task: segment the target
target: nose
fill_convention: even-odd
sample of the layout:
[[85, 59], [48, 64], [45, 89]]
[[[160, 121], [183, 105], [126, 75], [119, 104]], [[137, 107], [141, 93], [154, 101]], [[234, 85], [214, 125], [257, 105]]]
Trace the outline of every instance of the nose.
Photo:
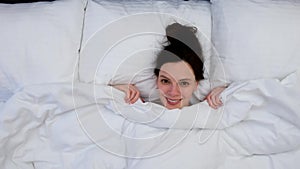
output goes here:
[[178, 85], [179, 84], [173, 84], [169, 86], [168, 93], [169, 96], [179, 96], [180, 94], [180, 89]]

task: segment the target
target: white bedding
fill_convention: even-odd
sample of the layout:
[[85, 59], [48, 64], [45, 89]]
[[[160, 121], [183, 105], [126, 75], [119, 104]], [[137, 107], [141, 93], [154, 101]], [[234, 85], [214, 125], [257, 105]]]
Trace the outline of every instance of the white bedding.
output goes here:
[[[139, 102], [132, 105], [127, 105], [123, 102], [122, 93], [107, 86], [94, 86], [90, 84], [79, 83], [71, 84], [51, 84], [27, 86], [9, 99], [2, 107], [0, 114], [0, 167], [7, 169], [27, 169], [80, 168], [84, 169], [95, 168], [112, 169], [119, 168], [138, 169], [155, 168], [166, 169], [183, 168], [194, 169], [205, 168], [232, 169], [236, 168], [287, 169], [292, 169], [299, 165], [300, 153], [298, 149], [300, 142], [299, 88], [299, 80], [295, 73], [280, 81], [275, 79], [265, 79], [236, 83], [227, 89], [222, 96], [225, 102], [224, 111], [216, 111], [209, 109], [205, 102], [178, 110], [167, 110], [155, 121], [148, 123], [149, 118], [158, 117], [141, 112], [150, 104], [152, 112], [157, 113], [162, 107], [153, 103], [145, 103]], [[198, 106], [201, 107], [194, 124], [183, 119], [187, 118], [194, 120], [195, 111]], [[141, 119], [149, 125], [140, 124]], [[179, 120], [176, 116], [182, 112]], [[113, 111], [116, 107], [120, 111]], [[138, 121], [133, 123], [128, 120]], [[125, 112], [130, 108], [131, 112]]]
[[6, 102], [0, 101], [0, 113], [2, 108], [2, 107], [5, 103]]
[[296, 72], [291, 74], [281, 81], [277, 79], [261, 79], [242, 82], [238, 82], [232, 83], [228, 89], [223, 92], [221, 96], [225, 105], [221, 108], [217, 110], [211, 109], [206, 102], [201, 103], [181, 109], [170, 110], [166, 110], [161, 106], [151, 103], [142, 103], [141, 101], [132, 105], [124, 104], [123, 96], [114, 97], [109, 106], [114, 112], [118, 112], [127, 119], [155, 127], [162, 128], [184, 129], [201, 128], [213, 130], [218, 129], [224, 129], [224, 135], [223, 139], [234, 149], [236, 154], [244, 155], [263, 154], [271, 154], [294, 150], [300, 146], [300, 111], [299, 113], [300, 105], [298, 101], [300, 97], [299, 82], [299, 76]]

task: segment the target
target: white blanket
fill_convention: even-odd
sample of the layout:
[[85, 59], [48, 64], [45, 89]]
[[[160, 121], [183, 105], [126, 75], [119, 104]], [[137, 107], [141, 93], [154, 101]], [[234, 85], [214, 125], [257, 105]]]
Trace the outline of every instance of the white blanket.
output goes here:
[[[233, 84], [222, 94], [225, 104], [222, 108], [216, 111], [209, 108], [205, 102], [178, 110], [166, 110], [161, 106], [151, 103], [138, 102], [132, 105], [125, 104], [122, 98], [124, 94], [110, 87], [96, 86], [89, 84], [50, 84], [29, 86], [21, 90], [12, 97], [2, 106], [0, 114], [0, 167], [6, 169], [37, 169], [59, 169], [78, 169], [101, 168], [105, 169], [130, 168], [142, 169], [149, 168], [171, 169], [176, 168], [217, 168], [221, 169], [230, 168], [272, 168], [291, 168], [299, 163], [300, 153], [296, 151], [300, 141], [299, 89], [296, 89], [300, 84], [296, 74], [292, 74], [281, 81], [274, 79], [265, 79]], [[275, 155], [269, 156], [274, 153], [281, 153]], [[277, 162], [272, 161], [273, 157]]]
[[296, 72], [282, 80], [274, 79], [262, 79], [243, 82], [238, 82], [231, 84], [229, 88], [224, 91], [221, 96], [225, 105], [217, 110], [211, 109], [206, 102], [204, 102], [181, 109], [167, 110], [159, 105], [151, 103], [143, 103], [140, 101], [135, 104], [131, 105], [124, 103], [123, 98], [119, 91], [119, 95], [114, 97], [109, 106], [114, 112], [118, 112], [127, 119], [140, 123], [145, 123], [150, 126], [161, 128], [186, 129], [200, 128], [213, 130], [216, 129], [224, 129], [224, 139], [232, 146], [240, 145], [236, 153], [244, 155], [280, 153], [281, 152], [294, 150], [300, 146], [300, 88], [299, 77]]

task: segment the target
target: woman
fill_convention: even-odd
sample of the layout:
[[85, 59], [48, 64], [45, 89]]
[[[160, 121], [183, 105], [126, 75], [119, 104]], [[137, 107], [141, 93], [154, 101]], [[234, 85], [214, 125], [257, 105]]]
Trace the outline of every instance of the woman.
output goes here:
[[[153, 73], [157, 76], [156, 83], [158, 90], [159, 88], [160, 101], [162, 105], [169, 109], [181, 108], [190, 105], [190, 101], [194, 92], [197, 88], [199, 81], [204, 79], [203, 74], [203, 63], [200, 58], [203, 58], [202, 49], [199, 41], [195, 34], [198, 30], [196, 28], [182, 25], [178, 23], [174, 23], [166, 27], [167, 45], [163, 47], [163, 48], [158, 55], [156, 62], [156, 67]], [[125, 101], [131, 104], [135, 103], [140, 97], [140, 93], [137, 87], [133, 84], [126, 84], [124, 85], [114, 85], [114, 87], [126, 93]], [[215, 109], [222, 105], [222, 103], [219, 97], [220, 94], [226, 87], [216, 87], [206, 97], [208, 104]]]

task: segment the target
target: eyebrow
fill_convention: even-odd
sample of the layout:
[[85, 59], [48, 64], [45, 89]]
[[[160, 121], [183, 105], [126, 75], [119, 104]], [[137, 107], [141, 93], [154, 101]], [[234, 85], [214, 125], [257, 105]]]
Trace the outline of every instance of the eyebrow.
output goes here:
[[191, 79], [181, 79], [178, 81], [194, 81]]
[[[178, 81], [194, 81], [192, 79], [186, 78], [185, 79], [181, 79]], [[164, 75], [160, 75], [160, 77], [165, 78], [169, 80], [171, 78], [169, 78]]]
[[171, 79], [163, 75], [160, 75], [160, 77], [168, 79]]

